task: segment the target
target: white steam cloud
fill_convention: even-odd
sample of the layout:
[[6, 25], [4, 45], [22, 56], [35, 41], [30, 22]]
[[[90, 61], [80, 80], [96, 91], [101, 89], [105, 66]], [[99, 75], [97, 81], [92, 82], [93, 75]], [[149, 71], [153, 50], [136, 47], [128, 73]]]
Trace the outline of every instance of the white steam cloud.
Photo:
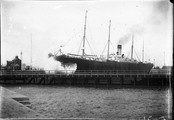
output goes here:
[[47, 74], [55, 74], [60, 73], [69, 74], [73, 74], [76, 70], [77, 67], [76, 64], [74, 64], [67, 66], [62, 66], [60, 62], [55, 60], [53, 57], [49, 57], [51, 58], [48, 58], [44, 60], [44, 69]]

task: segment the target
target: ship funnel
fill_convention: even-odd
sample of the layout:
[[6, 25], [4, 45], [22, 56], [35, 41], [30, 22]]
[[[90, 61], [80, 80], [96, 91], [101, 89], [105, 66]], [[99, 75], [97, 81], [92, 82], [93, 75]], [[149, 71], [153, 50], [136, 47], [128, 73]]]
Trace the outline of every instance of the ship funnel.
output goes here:
[[117, 51], [118, 55], [121, 55], [122, 49], [122, 45], [117, 45]]

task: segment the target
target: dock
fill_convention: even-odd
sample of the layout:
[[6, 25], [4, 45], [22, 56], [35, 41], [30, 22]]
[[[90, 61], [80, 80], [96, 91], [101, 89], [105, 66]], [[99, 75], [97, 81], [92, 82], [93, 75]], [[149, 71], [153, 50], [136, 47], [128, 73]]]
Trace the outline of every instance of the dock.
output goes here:
[[1, 96], [3, 96], [7, 98], [12, 99], [18, 102], [19, 103], [20, 103], [29, 108], [32, 108], [30, 101], [28, 97], [21, 94], [17, 93], [13, 91], [11, 91], [3, 87], [1, 87], [1, 94], [2, 92]]
[[97, 70], [89, 71], [58, 71], [60, 72], [50, 70], [48, 71], [35, 71], [29, 70], [31, 71], [15, 71], [1, 72], [0, 77], [0, 84], [32, 84], [53, 85], [65, 85], [72, 86], [76, 85], [85, 86], [96, 86], [105, 85], [109, 87], [110, 86], [143, 86], [148, 87], [153, 86], [166, 87], [173, 83], [173, 75], [169, 73], [164, 73], [166, 74], [160, 73], [156, 74], [152, 74], [145, 71], [95, 71]]
[[15, 92], [7, 89], [3, 87], [0, 87], [0, 99], [1, 103], [0, 105], [1, 107], [0, 112], [1, 110], [0, 114], [0, 118], [3, 119], [16, 119], [21, 118], [23, 119], [36, 118], [34, 119], [39, 118], [45, 118], [45, 116], [38, 113], [31, 109], [31, 105], [30, 101], [28, 97]]

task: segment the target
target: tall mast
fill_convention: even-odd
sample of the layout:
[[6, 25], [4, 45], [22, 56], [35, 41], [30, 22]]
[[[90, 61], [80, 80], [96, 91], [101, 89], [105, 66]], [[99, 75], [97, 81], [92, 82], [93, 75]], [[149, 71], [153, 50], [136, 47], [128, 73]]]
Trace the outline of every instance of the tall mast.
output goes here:
[[82, 56], [86, 55], [85, 54], [85, 45], [86, 33], [86, 26], [87, 14], [88, 11], [86, 9], [85, 19], [84, 30], [83, 43]]
[[165, 65], [165, 51], [164, 53], [164, 67]]
[[144, 40], [143, 38], [143, 43], [142, 56], [142, 62], [144, 62]]
[[30, 60], [31, 64], [31, 70], [32, 68], [32, 32], [31, 35], [31, 44], [30, 48], [31, 46], [31, 50], [30, 53], [31, 51], [31, 56]]
[[1, 69], [1, 57], [2, 59], [1, 54], [1, 39], [0, 42], [0, 71]]
[[133, 42], [134, 38], [134, 32], [132, 35], [132, 40], [131, 53], [131, 59], [133, 59], [133, 44], [134, 40]]
[[23, 70], [23, 65], [22, 67], [23, 62], [22, 55], [23, 54], [21, 50], [21, 70]]
[[110, 31], [111, 23], [111, 19], [109, 22], [109, 29], [108, 42], [108, 48], [107, 55], [107, 59], [109, 59], [109, 53], [110, 41]]

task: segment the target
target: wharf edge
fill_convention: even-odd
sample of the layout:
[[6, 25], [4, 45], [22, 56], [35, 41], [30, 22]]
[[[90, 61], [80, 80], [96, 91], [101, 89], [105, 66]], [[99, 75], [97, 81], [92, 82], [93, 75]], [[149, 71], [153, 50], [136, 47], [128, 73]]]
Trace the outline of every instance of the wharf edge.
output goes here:
[[163, 87], [169, 87], [170, 84], [173, 89], [173, 75], [171, 74], [151, 74], [144, 72], [138, 73], [134, 72], [110, 71], [84, 71], [76, 72], [72, 74], [68, 73], [67, 74], [59, 73], [54, 73], [51, 71], [47, 71], [47, 75], [45, 72], [37, 71], [32, 71], [28, 72], [24, 71], [13, 71], [15, 72], [7, 73], [1, 73], [0, 76], [0, 84], [34, 84], [53, 85], [66, 85], [71, 86], [75, 85], [88, 86], [98, 86], [102, 85], [113, 86], [136, 86], [143, 86], [148, 87], [152, 86]]

